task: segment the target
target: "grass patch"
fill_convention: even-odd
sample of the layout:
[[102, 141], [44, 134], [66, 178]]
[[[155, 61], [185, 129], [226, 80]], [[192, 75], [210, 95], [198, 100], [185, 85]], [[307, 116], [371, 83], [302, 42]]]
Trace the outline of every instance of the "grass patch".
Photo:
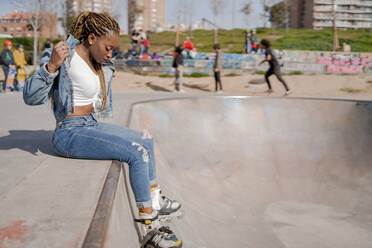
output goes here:
[[191, 74], [185, 74], [184, 77], [193, 78], [209, 77], [210, 77], [210, 75], [206, 73], [196, 72], [195, 72]]
[[245, 88], [250, 88], [250, 86], [248, 85], [246, 85]]
[[296, 71], [289, 73], [289, 75], [303, 75], [303, 72], [301, 71]]
[[366, 91], [361, 89], [347, 88], [341, 88], [340, 91], [347, 92], [347, 93], [351, 93], [355, 94], [356, 93], [361, 93]]
[[170, 78], [174, 76], [167, 74], [166, 74], [162, 74], [158, 76], [161, 78]]
[[367, 83], [368, 84], [372, 84], [372, 80], [368, 80]]
[[142, 82], [137, 82], [139, 81], [135, 82], [135, 84], [140, 85], [138, 84], [142, 84]]
[[227, 74], [224, 76], [229, 77], [233, 77], [240, 76], [242, 75], [234, 72], [232, 73]]
[[[273, 49], [298, 50], [332, 51], [333, 46], [332, 29], [326, 28], [321, 30], [305, 29], [289, 29], [287, 34], [284, 28], [278, 28], [273, 31], [271, 28], [258, 28], [257, 32], [259, 39], [270, 39]], [[344, 42], [351, 45], [352, 52], [372, 52], [371, 40], [372, 36], [369, 29], [358, 29], [356, 30], [339, 30], [338, 33], [340, 45]], [[244, 29], [224, 30], [219, 29], [218, 32], [218, 39], [224, 52], [229, 53], [242, 53], [244, 46]], [[198, 52], [213, 52], [213, 30], [197, 30], [193, 31], [185, 31], [180, 34], [180, 41], [183, 42], [187, 36], [190, 36]], [[151, 43], [150, 52], [169, 52], [173, 51], [176, 38], [176, 32], [161, 32], [149, 34]], [[127, 52], [130, 46], [130, 36], [126, 35], [120, 37], [120, 49]], [[28, 47], [32, 48], [31, 43]]]
[[265, 71], [255, 71], [254, 74], [260, 75], [264, 75], [265, 73]]
[[148, 76], [149, 75], [148, 72], [145, 72], [135, 71], [134, 74], [142, 76]]

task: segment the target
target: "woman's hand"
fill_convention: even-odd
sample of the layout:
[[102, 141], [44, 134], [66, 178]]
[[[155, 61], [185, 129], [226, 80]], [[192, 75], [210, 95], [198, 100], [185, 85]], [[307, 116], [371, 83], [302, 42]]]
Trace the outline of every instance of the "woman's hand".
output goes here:
[[65, 58], [69, 57], [70, 55], [68, 49], [68, 47], [65, 41], [61, 41], [54, 46], [51, 57], [48, 63], [47, 64], [47, 69], [49, 73], [55, 73], [57, 69], [61, 66]]

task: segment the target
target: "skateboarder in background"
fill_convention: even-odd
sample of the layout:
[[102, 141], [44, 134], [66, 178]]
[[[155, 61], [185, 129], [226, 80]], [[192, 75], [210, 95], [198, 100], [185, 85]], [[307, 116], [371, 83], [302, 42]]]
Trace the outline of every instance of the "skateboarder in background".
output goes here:
[[220, 44], [216, 43], [218, 44], [214, 44], [214, 48], [216, 52], [216, 56], [214, 66], [215, 87], [215, 91], [218, 92], [222, 92], [223, 88], [222, 87], [221, 77], [222, 63], [222, 54], [220, 46]]
[[119, 24], [107, 14], [90, 12], [83, 12], [76, 18], [66, 41], [61, 41], [54, 46], [50, 59], [41, 65], [40, 69], [30, 78], [26, 81], [23, 93], [24, 102], [29, 105], [39, 105], [51, 100], [56, 121], [56, 128], [52, 139], [53, 149], [58, 155], [70, 158], [104, 160], [118, 160], [129, 164], [129, 178], [138, 209], [138, 220], [146, 226], [151, 225], [157, 232], [148, 239], [156, 248], [181, 247], [182, 243], [173, 232], [163, 226], [159, 220], [162, 216], [174, 213], [179, 210], [181, 206], [179, 202], [169, 199], [162, 194], [159, 186], [156, 181], [156, 169], [153, 140], [146, 131], [142, 133], [125, 127], [97, 121], [96, 117], [106, 117], [112, 115], [112, 104], [111, 81], [115, 69], [110, 61], [112, 57], [112, 52], [119, 42]]
[[8, 76], [10, 71], [10, 69], [14, 69], [16, 68], [15, 65], [14, 58], [13, 54], [11, 50], [12, 46], [12, 42], [8, 40], [5, 40], [4, 43], [4, 48], [2, 52], [1, 51], [2, 67], [4, 74], [3, 90], [5, 91], [9, 91], [7, 87]]
[[280, 70], [280, 66], [270, 47], [270, 43], [268, 40], [264, 39], [261, 42], [261, 46], [264, 51], [265, 49], [265, 60], [261, 61], [259, 65], [263, 64], [264, 62], [268, 62], [270, 66], [269, 70], [265, 73], [265, 79], [268, 85], [268, 91], [267, 89], [268, 94], [273, 92], [269, 79], [270, 76], [274, 74], [277, 78], [283, 85], [286, 91], [285, 95], [287, 95], [291, 93], [291, 92], [283, 78], [282, 78]]
[[175, 50], [175, 53], [173, 63], [173, 68], [175, 68], [175, 90], [178, 92], [182, 92], [184, 91], [180, 88], [182, 85], [183, 67], [184, 58], [183, 53], [182, 55], [183, 49], [179, 46], [177, 46]]

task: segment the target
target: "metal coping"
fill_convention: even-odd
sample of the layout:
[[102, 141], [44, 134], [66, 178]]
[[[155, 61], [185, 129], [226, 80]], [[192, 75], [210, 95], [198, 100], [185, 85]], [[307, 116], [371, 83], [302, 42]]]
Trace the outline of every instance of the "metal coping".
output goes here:
[[339, 98], [331, 98], [309, 97], [299, 97], [277, 96], [255, 96], [233, 95], [228, 95], [214, 96], [216, 95], [208, 96], [201, 96], [199, 95], [195, 96], [189, 96], [171, 97], [165, 98], [161, 98], [155, 99], [136, 102], [131, 104], [126, 125], [128, 128], [131, 122], [133, 114], [133, 110], [136, 105], [144, 104], [154, 102], [170, 101], [177, 100], [183, 100], [200, 99], [204, 100], [205, 99], [265, 99], [269, 100], [273, 99], [294, 100], [322, 101], [345, 102], [352, 102], [362, 104], [372, 104], [372, 100], [345, 99]]
[[116, 192], [117, 190], [121, 169], [121, 162], [117, 161], [112, 161], [111, 165], [107, 174], [104, 185], [101, 192], [94, 215], [91, 221], [89, 228], [87, 232], [83, 243], [82, 248], [100, 247], [104, 247], [104, 245], [108, 228]]

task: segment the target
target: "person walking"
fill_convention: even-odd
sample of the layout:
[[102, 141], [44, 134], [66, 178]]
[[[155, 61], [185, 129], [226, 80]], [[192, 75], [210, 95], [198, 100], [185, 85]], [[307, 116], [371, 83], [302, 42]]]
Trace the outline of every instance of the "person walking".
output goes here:
[[26, 77], [25, 65], [27, 64], [24, 53], [24, 46], [21, 44], [19, 44], [15, 47], [17, 47], [17, 50], [13, 52], [15, 64], [17, 69], [17, 73], [15, 89], [16, 89], [19, 91], [21, 91], [23, 87]]
[[175, 88], [176, 92], [184, 92], [181, 88], [182, 84], [183, 70], [183, 66], [184, 58], [183, 53], [182, 55], [183, 50], [181, 47], [177, 46], [175, 50], [175, 54], [173, 62], [173, 68], [175, 68]]
[[[116, 20], [104, 13], [82, 12], [75, 20], [66, 41], [61, 41], [54, 46], [50, 59], [43, 64], [26, 82], [23, 93], [24, 102], [29, 105], [39, 105], [51, 100], [53, 110], [56, 121], [56, 127], [52, 139], [53, 150], [60, 156], [69, 158], [103, 160], [117, 160], [129, 164], [129, 174], [131, 185], [138, 208], [138, 220], [145, 225], [149, 225], [160, 230], [149, 240], [161, 248], [181, 247], [182, 243], [173, 232], [164, 227], [158, 219], [163, 215], [174, 213], [180, 209], [181, 204], [174, 200], [170, 200], [161, 193], [160, 187], [156, 181], [156, 169], [154, 149], [154, 142], [147, 132], [142, 133], [125, 127], [97, 121], [96, 117], [108, 117], [112, 115], [112, 102], [111, 81], [115, 70], [111, 61], [113, 48], [118, 47], [120, 27]], [[167, 229], [167, 233], [160, 231]]]
[[4, 43], [4, 48], [1, 53], [2, 65], [2, 67], [4, 74], [3, 90], [4, 92], [8, 92], [10, 91], [7, 84], [9, 72], [13, 69], [14, 71], [16, 68], [14, 60], [14, 58], [11, 48], [12, 50], [12, 42], [8, 40], [5, 40]]
[[268, 85], [268, 91], [267, 89], [268, 94], [273, 92], [269, 79], [270, 76], [274, 74], [277, 78], [283, 85], [286, 91], [285, 95], [287, 95], [291, 93], [290, 89], [289, 88], [284, 80], [281, 75], [280, 68], [280, 66], [270, 47], [270, 43], [268, 40], [264, 39], [261, 42], [261, 46], [264, 51], [265, 49], [265, 60], [261, 61], [259, 65], [263, 64], [264, 62], [268, 62], [270, 66], [268, 70], [265, 74], [265, 79]]
[[218, 44], [214, 44], [214, 48], [215, 50], [216, 56], [213, 69], [214, 69], [215, 85], [215, 91], [219, 93], [222, 93], [223, 91], [221, 79], [222, 61], [222, 54], [220, 46], [220, 44], [216, 43]]

